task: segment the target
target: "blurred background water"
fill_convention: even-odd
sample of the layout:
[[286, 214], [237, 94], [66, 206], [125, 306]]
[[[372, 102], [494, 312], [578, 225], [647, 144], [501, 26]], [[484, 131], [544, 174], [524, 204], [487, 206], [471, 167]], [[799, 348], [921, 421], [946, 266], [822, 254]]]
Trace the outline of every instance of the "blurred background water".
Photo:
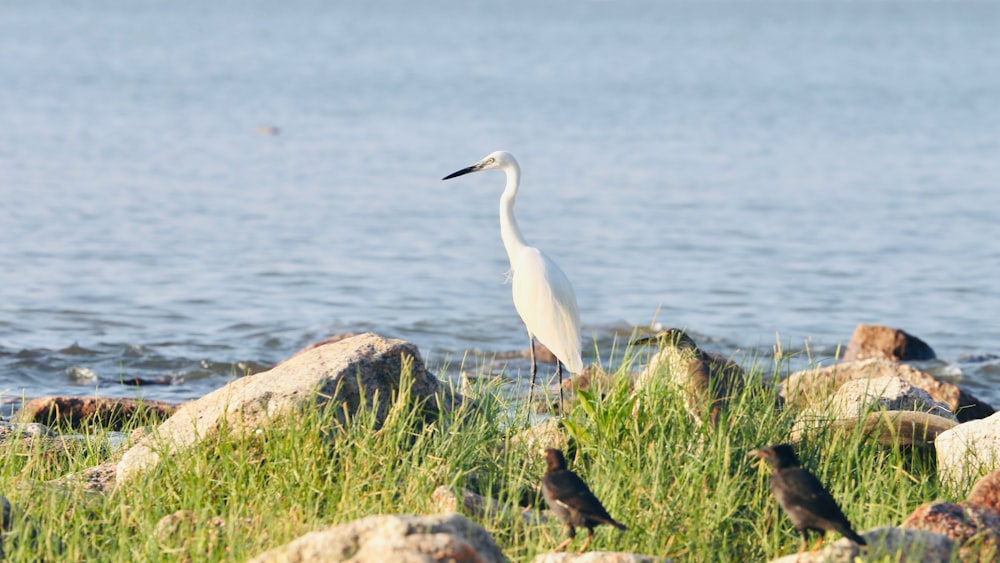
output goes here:
[[[831, 357], [861, 321], [900, 327], [928, 342], [943, 360], [934, 367], [993, 403], [1000, 403], [1000, 216], [1000, 4], [993, 2], [769, 0], [724, 1], [384, 2], [170, 2], [98, 0], [86, 3], [14, 2], [0, 10], [0, 393], [7, 410], [25, 398], [54, 393], [141, 396], [176, 401], [197, 397], [246, 372], [261, 369], [332, 333], [369, 330], [417, 343], [430, 367], [450, 373], [525, 349], [527, 338], [511, 303], [496, 211], [503, 175], [489, 172], [445, 183], [439, 178], [503, 147], [518, 156], [525, 174], [516, 212], [526, 237], [558, 261], [576, 286], [586, 340], [607, 354], [615, 337], [654, 323], [687, 328], [711, 351], [767, 357], [777, 339], [793, 352], [808, 347], [814, 360]], [[509, 371], [526, 373], [524, 361], [514, 357]]]

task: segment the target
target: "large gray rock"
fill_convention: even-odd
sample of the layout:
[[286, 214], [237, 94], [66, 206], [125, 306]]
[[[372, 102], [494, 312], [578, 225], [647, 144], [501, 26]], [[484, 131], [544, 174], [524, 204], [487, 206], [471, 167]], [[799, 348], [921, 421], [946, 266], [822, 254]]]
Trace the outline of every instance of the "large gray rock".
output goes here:
[[890, 561], [905, 561], [909, 563], [951, 563], [954, 543], [949, 537], [929, 531], [889, 527], [880, 527], [860, 533], [869, 545], [864, 550], [846, 538], [842, 538], [818, 550], [789, 555], [770, 561], [773, 563], [855, 563], [857, 557], [863, 557], [865, 561], [879, 561], [883, 559]]
[[866, 434], [887, 445], [896, 444], [926, 446], [931, 444], [940, 433], [957, 425], [957, 421], [945, 405], [935, 401], [927, 392], [896, 376], [885, 376], [871, 379], [858, 379], [844, 382], [828, 400], [816, 400], [797, 415], [792, 431], [792, 440], [797, 441], [805, 434], [815, 430], [824, 431], [830, 428], [851, 432], [860, 425]]
[[478, 525], [458, 514], [427, 516], [393, 515], [371, 516], [346, 524], [307, 534], [281, 547], [271, 550], [251, 559], [249, 563], [330, 563], [348, 561], [352, 563], [383, 563], [387, 562], [410, 563], [497, 563], [507, 561], [505, 556], [488, 532]]
[[963, 423], [939, 435], [935, 442], [937, 458], [937, 471], [939, 480], [958, 489], [970, 481], [1000, 468], [1000, 412], [985, 419]]
[[873, 359], [864, 361], [846, 362], [826, 367], [811, 368], [790, 374], [782, 383], [781, 394], [787, 405], [801, 408], [818, 400], [827, 399], [846, 382], [859, 379], [871, 379], [888, 376], [894, 376], [904, 379], [912, 385], [928, 392], [935, 401], [942, 403], [962, 422], [984, 418], [991, 415], [995, 411], [992, 407], [953, 384], [936, 378], [911, 366], [884, 359]]
[[460, 397], [449, 395], [449, 389], [426, 371], [416, 345], [367, 333], [303, 351], [268, 371], [243, 377], [197, 400], [185, 404], [170, 418], [126, 452], [117, 466], [116, 481], [119, 485], [156, 465], [165, 452], [174, 455], [217, 433], [223, 425], [230, 434], [248, 432], [299, 412], [309, 404], [338, 403], [335, 411], [340, 416], [356, 412], [362, 400], [371, 407], [378, 397], [376, 412], [379, 421], [384, 420], [391, 401], [399, 387], [401, 374], [409, 373], [412, 400], [422, 401], [429, 417], [460, 402]]

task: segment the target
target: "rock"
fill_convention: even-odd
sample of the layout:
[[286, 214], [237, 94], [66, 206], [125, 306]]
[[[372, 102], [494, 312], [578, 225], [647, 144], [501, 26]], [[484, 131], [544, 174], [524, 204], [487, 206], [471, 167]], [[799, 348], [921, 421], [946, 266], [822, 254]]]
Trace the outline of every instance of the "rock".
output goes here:
[[564, 450], [570, 449], [569, 438], [565, 430], [561, 419], [552, 417], [518, 432], [510, 437], [509, 446], [521, 448], [534, 455], [546, 448], [554, 448]]
[[61, 486], [75, 486], [82, 487], [84, 490], [97, 493], [107, 493], [114, 489], [116, 476], [117, 462], [114, 461], [91, 467], [75, 473], [71, 473], [52, 482]]
[[506, 558], [489, 533], [477, 524], [458, 514], [446, 514], [427, 516], [395, 515], [371, 516], [346, 524], [307, 534], [283, 546], [258, 555], [249, 563], [288, 563], [303, 562], [317, 563], [349, 561], [353, 563], [413, 562], [484, 563], [505, 562]]
[[707, 416], [714, 425], [730, 399], [742, 393], [745, 386], [745, 374], [738, 365], [717, 355], [703, 352], [687, 334], [676, 328], [657, 334], [656, 338], [660, 348], [637, 378], [635, 384], [636, 392], [659, 381], [680, 389], [683, 394], [686, 409], [698, 422]]
[[1, 442], [12, 436], [18, 436], [26, 438], [56, 438], [58, 434], [50, 430], [46, 425], [39, 423], [18, 423], [0, 422], [0, 442]]
[[810, 431], [827, 429], [831, 427], [845, 431], [852, 431], [861, 424], [866, 433], [873, 436], [881, 443], [888, 445], [896, 444], [929, 446], [940, 433], [957, 425], [957, 420], [943, 404], [937, 402], [924, 390], [913, 386], [903, 379], [895, 376], [887, 376], [869, 379], [858, 379], [845, 382], [827, 401], [818, 400], [798, 414], [792, 429], [792, 438], [794, 442]]
[[911, 366], [883, 359], [873, 359], [854, 362], [846, 362], [827, 367], [819, 367], [792, 373], [782, 383], [781, 394], [787, 405], [801, 408], [819, 399], [828, 398], [847, 381], [893, 376], [902, 378], [912, 385], [928, 392], [935, 401], [942, 403], [962, 422], [984, 418], [994, 413], [993, 408], [955, 385], [938, 379]]
[[792, 440], [797, 441], [805, 434], [813, 430], [823, 430], [831, 427], [850, 432], [861, 425], [866, 433], [885, 445], [901, 444], [909, 446], [931, 446], [939, 434], [956, 426], [958, 422], [945, 405], [934, 400], [927, 391], [913, 386], [903, 378], [890, 375], [868, 379], [855, 379], [844, 383], [828, 401], [818, 400], [799, 413], [792, 428]]
[[967, 503], [983, 506], [1000, 512], [1000, 470], [997, 470], [979, 480], [972, 489], [967, 499]]
[[1000, 469], [1000, 412], [985, 419], [961, 424], [939, 435], [935, 441], [937, 460], [937, 471], [939, 480], [957, 488], [982, 475]]
[[956, 419], [947, 406], [934, 400], [927, 391], [914, 386], [898, 376], [886, 376], [877, 378], [853, 380], [845, 383], [837, 390], [832, 399], [831, 404], [833, 411], [838, 417], [857, 416], [876, 409], [891, 411], [919, 411], [947, 418]]
[[544, 522], [548, 519], [540, 513], [533, 512], [530, 508], [516, 509], [502, 506], [497, 500], [484, 497], [474, 492], [464, 488], [460, 489], [444, 486], [440, 486], [432, 493], [431, 498], [437, 508], [444, 513], [459, 513], [467, 515], [479, 520], [486, 520], [492, 522], [500, 522], [502, 526], [509, 526], [513, 528], [515, 519], [523, 520], [523, 524], [536, 525]]
[[451, 395], [449, 386], [440, 386], [436, 378], [426, 372], [418, 350], [413, 344], [368, 333], [302, 352], [268, 371], [240, 378], [197, 400], [182, 405], [173, 416], [127, 451], [118, 465], [116, 479], [119, 486], [133, 476], [155, 466], [166, 452], [173, 455], [183, 452], [200, 441], [217, 433], [223, 425], [229, 433], [245, 433], [273, 423], [278, 419], [294, 415], [309, 404], [325, 405], [331, 402], [339, 403], [335, 411], [342, 417], [358, 411], [363, 395], [366, 405], [375, 407], [377, 421], [382, 421], [399, 386], [401, 374], [408, 372], [411, 399], [423, 405], [427, 416], [432, 417], [461, 403], [461, 396]]
[[176, 405], [160, 401], [125, 398], [97, 397], [46, 396], [33, 399], [26, 403], [18, 414], [17, 420], [21, 422], [37, 422], [51, 426], [64, 425], [74, 429], [78, 429], [93, 425], [114, 430], [120, 430], [127, 424], [139, 418], [158, 422], [169, 418], [177, 409]]
[[307, 352], [326, 345], [340, 342], [367, 333], [358, 333], [350, 332], [348, 333], [343, 333], [332, 335], [320, 341], [312, 343], [301, 349], [287, 359], [290, 359]]
[[900, 527], [905, 528], [931, 531], [951, 538], [957, 547], [959, 560], [964, 561], [997, 561], [1000, 556], [1000, 513], [989, 508], [964, 502], [960, 503], [953, 503], [942, 501], [934, 501], [920, 506], [904, 520]]
[[936, 355], [929, 345], [920, 339], [901, 330], [879, 325], [858, 324], [844, 354], [843, 361], [847, 362], [852, 361], [872, 359], [886, 359], [894, 361], [914, 361], [935, 359]]
[[896, 444], [925, 447], [932, 446], [939, 435], [957, 425], [953, 418], [946, 418], [927, 413], [911, 411], [881, 411], [869, 413], [860, 417], [852, 417], [841, 419], [832, 419], [825, 415], [817, 415], [809, 410], [797, 416], [791, 431], [791, 441], [796, 442], [812, 431], [832, 430], [844, 433], [852, 433], [860, 424], [865, 435], [884, 445], [891, 446]]
[[651, 556], [620, 552], [606, 552], [597, 551], [581, 554], [560, 552], [556, 553], [545, 553], [537, 555], [532, 559], [532, 563], [669, 563], [673, 560]]
[[770, 563], [854, 563], [856, 557], [863, 557], [865, 561], [905, 561], [909, 563], [950, 563], [955, 542], [948, 537], [931, 531], [899, 528], [886, 526], [865, 531], [860, 534], [868, 544], [864, 550], [845, 537], [827, 545], [821, 550], [804, 552], [800, 555], [793, 554], [776, 559]]

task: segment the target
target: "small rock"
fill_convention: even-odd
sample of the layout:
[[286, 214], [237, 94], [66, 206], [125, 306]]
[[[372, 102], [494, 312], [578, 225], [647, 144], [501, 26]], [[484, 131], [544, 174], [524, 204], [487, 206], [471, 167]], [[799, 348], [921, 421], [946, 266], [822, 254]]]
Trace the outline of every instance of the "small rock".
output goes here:
[[967, 503], [980, 505], [1000, 512], [1000, 470], [997, 470], [979, 480], [972, 489], [967, 499]]
[[97, 374], [89, 368], [82, 366], [72, 366], [66, 369], [66, 374], [72, 382], [85, 383], [96, 382], [98, 378]]
[[914, 361], [935, 359], [936, 355], [929, 345], [920, 339], [901, 330], [879, 325], [858, 324], [844, 354], [843, 361], [847, 362], [877, 358], [895, 361]]
[[69, 474], [52, 482], [57, 485], [73, 485], [81, 487], [85, 490], [97, 493], [108, 493], [115, 487], [115, 481], [117, 462], [112, 461], [104, 464], [88, 468], [78, 472]]
[[963, 561], [996, 561], [1000, 554], [1000, 513], [989, 508], [964, 502], [960, 503], [953, 503], [942, 501], [934, 501], [920, 506], [904, 520], [900, 527], [905, 528], [931, 531], [951, 538], [957, 547], [959, 559]]
[[505, 563], [506, 558], [490, 534], [480, 526], [458, 514], [429, 516], [389, 515], [370, 516], [356, 521], [307, 534], [283, 546], [258, 555], [249, 563], [328, 563], [349, 561], [353, 563], [416, 562], [467, 563]]
[[26, 403], [18, 414], [17, 420], [24, 422], [39, 422], [52, 426], [63, 425], [76, 429], [93, 425], [114, 430], [120, 430], [127, 424], [139, 418], [157, 421], [165, 420], [173, 414], [177, 406], [160, 401], [105, 397], [46, 396], [33, 399]]
[[58, 434], [49, 429], [46, 425], [37, 422], [17, 423], [0, 422], [0, 442], [10, 436], [23, 436], [33, 438], [53, 438], [58, 436]]
[[908, 529], [887, 526], [864, 531], [860, 535], [865, 538], [868, 546], [862, 549], [845, 537], [825, 546], [820, 550], [788, 555], [771, 561], [771, 563], [854, 563], [857, 557], [862, 557], [867, 561], [879, 561], [885, 559], [891, 561], [905, 561], [909, 563], [951, 563], [954, 543], [949, 537], [926, 530]]
[[509, 440], [509, 446], [522, 448], [533, 455], [546, 448], [552, 448], [564, 450], [569, 449], [569, 437], [565, 430], [561, 419], [552, 417], [546, 419], [539, 423], [524, 429], [511, 436]]
[[1000, 412], [985, 419], [963, 423], [939, 435], [935, 441], [937, 460], [937, 471], [939, 480], [957, 488], [980, 476], [1000, 469]]

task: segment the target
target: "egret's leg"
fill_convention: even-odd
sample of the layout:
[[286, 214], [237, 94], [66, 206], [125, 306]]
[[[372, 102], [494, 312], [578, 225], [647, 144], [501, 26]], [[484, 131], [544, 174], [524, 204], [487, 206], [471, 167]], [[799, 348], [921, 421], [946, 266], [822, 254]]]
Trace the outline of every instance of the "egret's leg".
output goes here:
[[558, 379], [559, 389], [559, 398], [560, 416], [564, 415], [563, 393], [562, 376], [562, 362], [557, 359], [556, 362], [557, 366], [556, 371]]
[[534, 336], [529, 332], [529, 338], [530, 368], [530, 381], [528, 402], [530, 411], [532, 403], [534, 386], [535, 386], [537, 369], [536, 360], [534, 350]]

